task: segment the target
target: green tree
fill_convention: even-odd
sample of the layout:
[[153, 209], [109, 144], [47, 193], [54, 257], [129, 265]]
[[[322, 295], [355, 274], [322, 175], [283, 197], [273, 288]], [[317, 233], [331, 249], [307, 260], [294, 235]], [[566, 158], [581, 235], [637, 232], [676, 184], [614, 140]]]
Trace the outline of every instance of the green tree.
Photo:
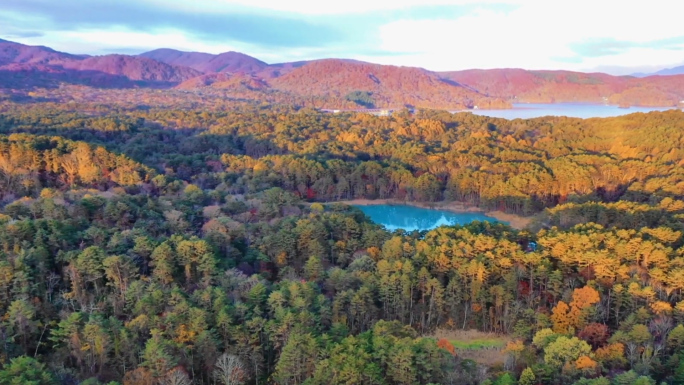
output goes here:
[[506, 373], [502, 375], [494, 382], [494, 385], [514, 385], [517, 383], [516, 382], [513, 376], [509, 373]]
[[33, 358], [22, 356], [12, 359], [0, 372], [0, 385], [53, 385], [57, 383], [53, 376], [46, 370], [44, 365]]
[[544, 359], [547, 364], [559, 369], [560, 369], [567, 363], [572, 363], [582, 356], [589, 356], [591, 353], [591, 346], [584, 341], [579, 339], [576, 337], [569, 338], [564, 336], [561, 336], [544, 348]]
[[161, 377], [173, 367], [177, 364], [177, 359], [170, 354], [169, 343], [163, 337], [161, 331], [157, 329], [153, 329], [151, 332], [151, 337], [147, 340], [143, 354], [143, 361], [142, 366], [148, 368], [154, 377]]
[[311, 256], [307, 261], [304, 267], [304, 270], [306, 279], [313, 281], [317, 281], [322, 278], [324, 270], [323, 266], [319, 257], [315, 256]]
[[520, 385], [535, 385], [536, 383], [536, 377], [533, 370], [532, 369], [528, 367], [523, 370], [520, 376], [518, 383]]

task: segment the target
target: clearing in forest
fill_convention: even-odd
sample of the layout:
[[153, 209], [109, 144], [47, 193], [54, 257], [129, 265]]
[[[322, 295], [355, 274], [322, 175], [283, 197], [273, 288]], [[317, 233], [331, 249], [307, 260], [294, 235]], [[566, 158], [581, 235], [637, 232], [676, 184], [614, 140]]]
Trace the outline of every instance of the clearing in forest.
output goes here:
[[454, 351], [460, 358], [467, 359], [471, 359], [481, 364], [492, 365], [504, 363], [506, 355], [504, 351], [506, 344], [509, 340], [507, 336], [494, 333], [481, 332], [476, 330], [437, 330], [433, 337], [439, 340], [444, 339], [449, 341], [454, 347]]

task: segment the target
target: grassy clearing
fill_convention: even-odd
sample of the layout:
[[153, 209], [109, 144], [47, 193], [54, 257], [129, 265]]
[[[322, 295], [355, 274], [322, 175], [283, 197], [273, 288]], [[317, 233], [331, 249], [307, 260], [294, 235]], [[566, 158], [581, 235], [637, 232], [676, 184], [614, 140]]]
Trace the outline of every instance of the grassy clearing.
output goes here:
[[479, 363], [487, 365], [494, 365], [503, 363], [507, 354], [503, 350], [509, 340], [507, 336], [500, 335], [493, 333], [486, 333], [475, 330], [437, 330], [433, 336], [437, 339], [446, 339], [453, 345], [458, 356], [465, 359], [471, 359]]
[[509, 339], [505, 336], [493, 333], [487, 333], [474, 330], [437, 330], [434, 335], [435, 338], [440, 339], [445, 339], [449, 341], [458, 349], [470, 349], [472, 350], [488, 348], [503, 348]]
[[489, 348], [503, 348], [506, 342], [498, 337], [494, 339], [481, 339], [469, 341], [467, 342], [459, 340], [449, 340], [456, 349], [469, 350], [473, 350]]

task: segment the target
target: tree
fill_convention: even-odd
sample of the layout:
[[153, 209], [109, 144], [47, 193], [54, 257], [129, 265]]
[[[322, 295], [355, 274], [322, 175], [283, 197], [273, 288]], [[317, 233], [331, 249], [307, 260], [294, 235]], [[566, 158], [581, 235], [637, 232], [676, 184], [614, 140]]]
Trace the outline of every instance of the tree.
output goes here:
[[547, 347], [551, 343], [556, 340], [559, 336], [558, 334], [554, 333], [554, 331], [548, 328], [539, 330], [534, 336], [532, 343], [535, 346], [539, 349], [543, 349]]
[[667, 338], [667, 342], [668, 346], [672, 348], [673, 350], [677, 351], [684, 348], [684, 324], [679, 324], [673, 329], [669, 333]]
[[45, 368], [43, 364], [32, 358], [26, 356], [23, 356], [12, 359], [0, 372], [0, 385], [52, 385], [56, 383], [53, 377]]
[[626, 349], [622, 343], [613, 343], [597, 349], [595, 353], [595, 358], [600, 362], [607, 368], [619, 368], [624, 366], [627, 362], [624, 354]]
[[192, 382], [185, 371], [181, 368], [178, 367], [171, 370], [164, 375], [164, 377], [159, 380], [159, 385], [192, 385]]
[[311, 281], [317, 281], [322, 278], [324, 270], [323, 266], [319, 257], [315, 256], [311, 256], [307, 261], [304, 267], [305, 275], [306, 278]]
[[584, 326], [588, 309], [599, 301], [600, 297], [598, 291], [586, 285], [585, 287], [574, 290], [571, 303], [569, 305], [561, 300], [553, 310], [551, 318], [554, 325], [554, 331], [561, 334], [568, 333], [572, 328], [576, 329]]
[[567, 363], [573, 363], [582, 356], [589, 356], [591, 353], [591, 346], [584, 341], [574, 337], [570, 338], [563, 336], [561, 336], [544, 348], [544, 359], [547, 364], [559, 369], [563, 367]]
[[108, 283], [116, 289], [118, 300], [114, 303], [120, 307], [125, 299], [125, 295], [132, 280], [136, 278], [137, 274], [137, 270], [131, 261], [127, 257], [117, 256], [112, 256], [104, 259], [103, 264]]
[[387, 375], [394, 380], [395, 383], [404, 385], [408, 385], [416, 383], [416, 369], [413, 361], [414, 359], [414, 354], [412, 350], [404, 341], [396, 341], [395, 346], [393, 346], [389, 358]]
[[588, 356], [584, 355], [580, 357], [575, 361], [575, 368], [578, 370], [588, 374], [594, 374], [597, 370], [598, 367], [596, 362]]
[[516, 382], [513, 376], [512, 377], [510, 373], [505, 373], [497, 379], [494, 383], [494, 385], [514, 385], [517, 383]]
[[454, 345], [448, 340], [444, 338], [442, 338], [437, 341], [437, 346], [440, 348], [445, 350], [455, 357], [456, 354]]
[[374, 108], [375, 103], [372, 96], [372, 92], [362, 91], [353, 91], [346, 95], [345, 98], [347, 100], [355, 103], [360, 106], [367, 108]]
[[589, 343], [595, 349], [604, 345], [607, 341], [610, 335], [610, 331], [606, 325], [597, 323], [590, 323], [583, 328], [578, 334], [578, 337]]
[[536, 377], [533, 370], [531, 368], [527, 367], [522, 372], [519, 379], [518, 384], [521, 385], [534, 385], [538, 382], [536, 382]]
[[681, 354], [679, 364], [674, 371], [673, 382], [676, 385], [684, 385], [684, 360], [681, 359]]
[[123, 385], [157, 385], [158, 379], [154, 378], [149, 370], [143, 367], [139, 367], [139, 368], [125, 373], [123, 380]]
[[300, 384], [308, 378], [312, 376], [314, 372], [319, 349], [315, 340], [310, 334], [293, 333], [289, 337], [287, 343], [283, 349], [275, 368], [274, 378], [279, 384], [288, 385]]
[[143, 366], [149, 369], [153, 377], [162, 377], [171, 368], [175, 366], [176, 362], [176, 358], [169, 353], [168, 344], [161, 335], [161, 331], [155, 329], [151, 331], [152, 336], [147, 341], [143, 354]]
[[645, 376], [639, 376], [639, 374], [632, 370], [628, 371], [618, 375], [614, 376], [613, 383], [615, 385], [655, 385], [655, 381]]
[[213, 375], [216, 380], [225, 385], [237, 385], [242, 384], [245, 378], [245, 367], [241, 360], [235, 355], [224, 353], [219, 357], [214, 365]]
[[7, 317], [10, 324], [14, 332], [14, 336], [20, 338], [22, 347], [26, 352], [29, 336], [36, 330], [36, 324], [34, 319], [36, 314], [36, 309], [28, 301], [21, 299], [19, 299], [12, 302], [8, 310]]
[[172, 283], [174, 280], [175, 264], [176, 255], [169, 241], [167, 241], [154, 248], [151, 254], [151, 261], [150, 265], [153, 267], [152, 276], [161, 283], [166, 285]]

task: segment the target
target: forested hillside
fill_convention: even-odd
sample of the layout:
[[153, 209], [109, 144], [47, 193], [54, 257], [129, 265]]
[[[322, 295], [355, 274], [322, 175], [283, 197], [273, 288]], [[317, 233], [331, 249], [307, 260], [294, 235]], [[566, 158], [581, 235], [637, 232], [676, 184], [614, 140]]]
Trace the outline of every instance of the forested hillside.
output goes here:
[[684, 76], [675, 73], [669, 74], [674, 76], [650, 76], [639, 78], [628, 76], [613, 76], [602, 73], [587, 73], [564, 71], [534, 71], [519, 69], [503, 69], [481, 70], [472, 70], [445, 72], [440, 74], [444, 77], [474, 88], [489, 96], [518, 101], [524, 103], [553, 103], [574, 102], [607, 103], [626, 106], [634, 105], [649, 106], [676, 106], [682, 98], [679, 90], [684, 84]]
[[41, 46], [31, 46], [0, 39], [0, 90], [32, 92], [78, 85], [104, 89], [164, 89], [177, 88], [198, 93], [220, 93], [257, 103], [285, 103], [302, 107], [337, 109], [387, 108], [394, 109], [409, 107], [454, 110], [511, 108], [513, 103], [556, 103], [565, 102], [606, 103], [625, 106], [677, 106], [684, 97], [684, 75], [637, 77], [564, 71], [531, 71], [520, 69], [504, 69], [434, 72], [422, 68], [391, 66], [337, 58], [270, 64], [238, 52], [227, 52], [216, 55], [204, 53], [159, 49], [137, 55], [114, 54], [99, 56], [73, 55]]
[[[390, 117], [346, 113], [332, 114], [287, 106], [285, 96], [274, 92], [271, 104], [183, 91], [101, 91], [64, 87], [25, 96], [7, 95], [0, 106], [0, 385], [11, 384], [232, 384], [344, 384], [543, 385], [683, 384], [684, 376], [684, 111], [667, 111], [605, 119], [543, 118], [511, 121], [434, 110], [402, 111]], [[336, 201], [384, 198], [421, 202], [451, 202], [534, 217], [531, 227], [523, 230], [486, 222], [422, 232], [386, 231], [354, 208]]]

